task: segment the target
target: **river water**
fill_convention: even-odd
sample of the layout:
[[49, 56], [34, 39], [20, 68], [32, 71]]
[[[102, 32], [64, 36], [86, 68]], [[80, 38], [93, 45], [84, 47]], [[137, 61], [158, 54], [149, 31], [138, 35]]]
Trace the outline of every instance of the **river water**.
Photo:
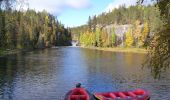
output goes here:
[[148, 90], [151, 94], [152, 100], [170, 100], [170, 70], [163, 74], [160, 80], [155, 79], [151, 76], [150, 71], [146, 68], [141, 69], [141, 64], [146, 58], [146, 54], [128, 53], [119, 53], [102, 51], [86, 49], [75, 47], [58, 47], [60, 48], [55, 48], [40, 50], [24, 53], [20, 53], [4, 57], [0, 57], [0, 100], [63, 100], [65, 93], [70, 89], [74, 87], [76, 83], [81, 82], [83, 87], [84, 87], [93, 93], [96, 92], [117, 91], [121, 90], [122, 91], [135, 89], [140, 88]]

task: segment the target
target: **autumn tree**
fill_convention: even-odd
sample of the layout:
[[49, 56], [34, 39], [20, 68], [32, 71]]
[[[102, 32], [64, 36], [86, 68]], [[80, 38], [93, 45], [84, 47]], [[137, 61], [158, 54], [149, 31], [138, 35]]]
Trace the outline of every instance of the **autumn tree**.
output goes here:
[[[170, 67], [170, 36], [170, 11], [170, 1], [168, 0], [153, 0], [156, 1], [156, 7], [157, 5], [160, 12], [159, 16], [161, 20], [163, 23], [162, 27], [157, 28], [157, 31], [155, 32], [153, 40], [150, 46], [149, 59], [147, 59], [148, 64], [149, 63], [148, 67], [151, 68], [152, 74], [153, 74], [155, 78], [159, 78], [161, 73], [162, 72], [166, 70], [166, 69]], [[138, 3], [143, 3], [144, 0], [138, 0]], [[160, 24], [162, 24], [161, 22]]]
[[133, 29], [129, 28], [126, 34], [126, 38], [125, 43], [126, 47], [132, 47], [133, 42], [134, 42], [132, 34], [132, 30]]
[[135, 46], [139, 47], [139, 39], [141, 35], [141, 30], [140, 21], [138, 20], [136, 21], [135, 21], [133, 33], [134, 37]]
[[139, 43], [138, 43], [140, 47], [143, 47], [144, 45], [147, 46], [149, 41], [148, 42], [149, 30], [149, 26], [147, 22], [144, 23], [144, 28], [142, 33], [141, 34], [139, 38]]
[[107, 47], [109, 45], [108, 36], [107, 32], [104, 30], [101, 32], [100, 43], [100, 47]]

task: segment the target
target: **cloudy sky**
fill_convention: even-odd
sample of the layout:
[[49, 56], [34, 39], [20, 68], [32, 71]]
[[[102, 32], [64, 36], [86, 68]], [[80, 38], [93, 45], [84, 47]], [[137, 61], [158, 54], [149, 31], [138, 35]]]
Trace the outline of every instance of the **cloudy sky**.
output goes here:
[[55, 16], [56, 16], [58, 20], [62, 22], [65, 26], [72, 27], [81, 25], [87, 23], [88, 17], [93, 15], [103, 13], [101, 12], [106, 12], [110, 10], [120, 6], [120, 5], [125, 4], [126, 6], [133, 5], [136, 3], [136, 0], [27, 0], [29, 8], [31, 9], [35, 9], [36, 11], [40, 11], [45, 10], [51, 13]]

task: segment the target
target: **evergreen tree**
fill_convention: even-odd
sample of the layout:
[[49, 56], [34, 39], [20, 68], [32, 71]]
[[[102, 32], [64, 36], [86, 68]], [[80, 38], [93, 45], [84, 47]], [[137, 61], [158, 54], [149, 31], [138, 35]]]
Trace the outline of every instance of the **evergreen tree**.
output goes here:
[[92, 30], [92, 21], [90, 16], [89, 15], [88, 24], [88, 31], [91, 32]]
[[95, 46], [97, 46], [98, 47], [100, 43], [99, 42], [101, 41], [99, 41], [101, 33], [99, 28], [97, 28], [95, 34]]
[[111, 47], [114, 47], [115, 45], [116, 40], [116, 36], [114, 28], [112, 29], [111, 38]]
[[95, 32], [96, 31], [96, 27], [97, 23], [96, 15], [92, 17], [94, 18], [92, 19], [91, 20], [92, 32]]

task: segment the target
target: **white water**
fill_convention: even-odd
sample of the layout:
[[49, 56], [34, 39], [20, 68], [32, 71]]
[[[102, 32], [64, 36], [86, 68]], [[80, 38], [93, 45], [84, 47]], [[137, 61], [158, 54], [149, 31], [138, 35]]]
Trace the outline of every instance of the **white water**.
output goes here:
[[79, 41], [72, 41], [72, 46], [75, 47], [77, 46], [78, 42]]

